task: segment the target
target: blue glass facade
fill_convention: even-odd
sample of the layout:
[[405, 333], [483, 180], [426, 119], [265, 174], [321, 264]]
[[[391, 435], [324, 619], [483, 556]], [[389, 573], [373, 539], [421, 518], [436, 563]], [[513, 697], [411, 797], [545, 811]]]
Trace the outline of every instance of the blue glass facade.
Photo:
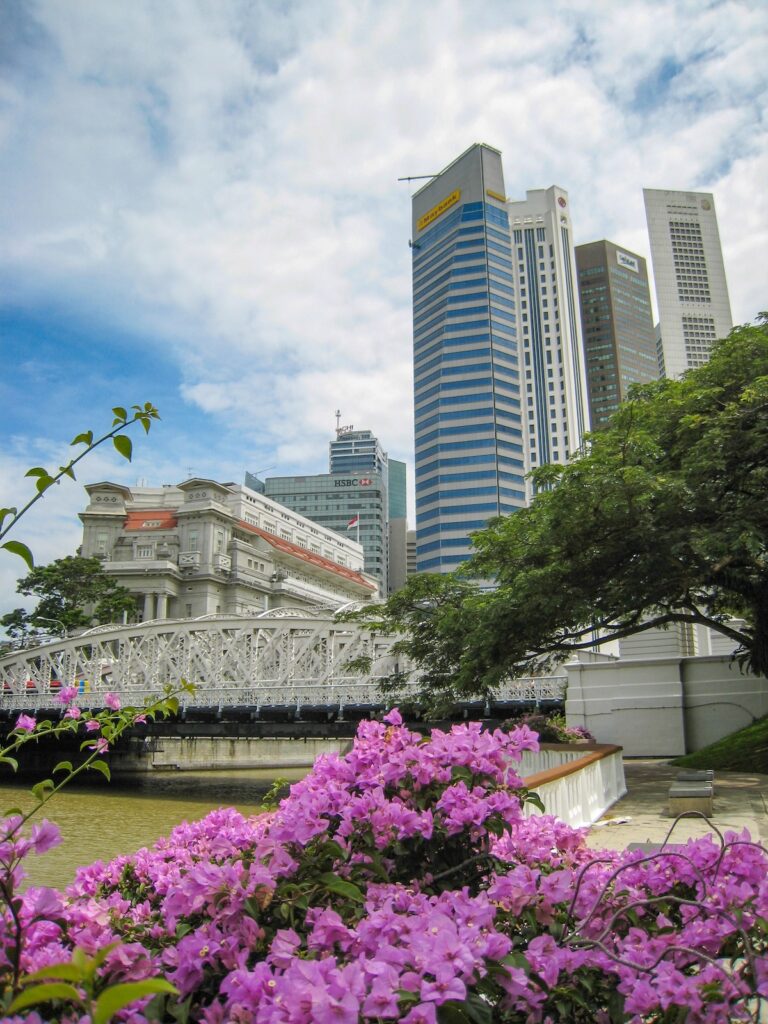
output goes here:
[[499, 152], [488, 147], [475, 145], [413, 197], [413, 267], [417, 557], [417, 571], [449, 572], [471, 555], [470, 532], [482, 527], [490, 517], [514, 511], [525, 504], [525, 469], [522, 444], [520, 383], [512, 249]]

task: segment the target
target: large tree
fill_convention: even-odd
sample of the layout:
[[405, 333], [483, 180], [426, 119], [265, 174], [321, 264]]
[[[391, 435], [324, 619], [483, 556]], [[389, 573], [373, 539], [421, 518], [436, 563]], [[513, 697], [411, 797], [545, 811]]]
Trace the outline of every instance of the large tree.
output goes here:
[[136, 611], [135, 599], [132, 594], [104, 572], [99, 559], [68, 556], [44, 566], [36, 566], [17, 583], [17, 592], [40, 599], [32, 612], [17, 609], [2, 617], [0, 623], [10, 635], [23, 642], [31, 640], [41, 633], [64, 635], [100, 623], [122, 621], [124, 611], [131, 617]]
[[738, 328], [714, 347], [709, 363], [677, 380], [662, 380], [635, 389], [604, 431], [590, 435], [581, 455], [566, 466], [544, 466], [532, 474], [538, 492], [529, 508], [495, 520], [473, 537], [477, 554], [462, 569], [463, 578], [493, 580], [497, 588], [484, 592], [480, 586], [453, 596], [451, 601], [434, 601], [427, 591], [451, 592], [451, 583], [416, 578], [385, 607], [380, 626], [405, 632], [401, 647], [422, 668], [426, 685], [453, 697], [486, 692], [506, 677], [541, 671], [581, 650], [654, 627], [680, 622], [709, 626], [735, 641], [744, 666], [763, 676], [768, 672], [768, 322], [762, 316], [758, 325]]

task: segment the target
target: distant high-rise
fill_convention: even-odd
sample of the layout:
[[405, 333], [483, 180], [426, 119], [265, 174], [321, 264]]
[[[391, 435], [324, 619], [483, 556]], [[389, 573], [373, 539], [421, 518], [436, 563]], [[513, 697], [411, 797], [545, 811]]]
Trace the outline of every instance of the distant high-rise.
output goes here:
[[527, 191], [525, 200], [507, 202], [512, 235], [516, 295], [518, 302], [518, 329], [525, 375], [525, 393], [526, 439], [531, 468], [552, 462], [566, 462], [569, 454], [580, 448], [584, 432], [590, 428], [588, 401], [576, 284], [576, 271], [568, 194], [561, 188], [554, 186], [547, 189]]
[[352, 427], [337, 428], [337, 438], [329, 443], [329, 472], [347, 475], [362, 472], [377, 472], [387, 475], [388, 459], [379, 442], [370, 430], [356, 430]]
[[407, 577], [407, 489], [406, 480], [407, 468], [404, 462], [389, 458], [388, 465], [388, 506], [389, 510], [388, 579], [388, 593], [394, 593], [405, 584]]
[[[365, 552], [365, 571], [378, 581], [381, 595], [386, 596], [388, 589], [390, 530], [389, 460], [376, 437], [369, 430], [356, 430], [351, 426], [337, 428], [336, 437], [329, 445], [329, 473], [304, 476], [276, 477], [267, 478], [264, 483], [266, 495], [318, 524], [359, 542]], [[394, 463], [397, 492], [405, 492], [405, 464]], [[405, 561], [405, 524], [395, 536], [403, 548], [401, 562]]]
[[645, 189], [644, 194], [660, 324], [662, 371], [668, 378], [678, 377], [688, 369], [703, 365], [708, 360], [713, 341], [729, 334], [733, 325], [713, 194]]
[[418, 571], [449, 572], [471, 555], [470, 532], [484, 527], [489, 518], [521, 508], [525, 503], [525, 464], [521, 423], [521, 398], [513, 258], [500, 152], [476, 143], [413, 196], [412, 217], [417, 563]]
[[651, 308], [646, 262], [642, 257], [605, 240], [579, 245], [575, 250], [591, 422], [594, 430], [603, 427], [626, 397], [631, 384], [648, 382], [659, 377], [656, 339]]

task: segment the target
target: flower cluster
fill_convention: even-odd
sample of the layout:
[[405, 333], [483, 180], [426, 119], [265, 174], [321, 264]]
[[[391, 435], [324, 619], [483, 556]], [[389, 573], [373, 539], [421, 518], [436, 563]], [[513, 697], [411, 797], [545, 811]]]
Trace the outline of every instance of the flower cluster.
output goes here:
[[[747, 1020], [768, 993], [766, 853], [744, 836], [728, 836], [724, 845], [705, 839], [653, 856], [588, 850], [581, 832], [547, 816], [524, 817], [525, 788], [513, 769], [524, 749], [536, 749], [537, 737], [527, 728], [487, 733], [471, 722], [424, 738], [404, 727], [396, 711], [383, 722], [363, 722], [350, 754], [323, 756], [276, 810], [250, 819], [223, 808], [196, 823], [181, 825], [153, 848], [81, 869], [65, 896], [24, 896], [28, 927], [22, 957], [25, 971], [43, 971], [79, 948], [92, 957], [117, 942], [104, 956], [99, 976], [128, 983], [163, 974], [181, 993], [170, 1003], [145, 998], [122, 1012], [129, 1023], [183, 1019], [211, 1024], [354, 1024], [395, 1020], [415, 1024], [457, 1022], [670, 1022], [685, 1019], [688, 1024]], [[34, 903], [47, 898], [57, 906], [45, 919]], [[47, 829], [37, 837], [42, 846], [52, 840]]]

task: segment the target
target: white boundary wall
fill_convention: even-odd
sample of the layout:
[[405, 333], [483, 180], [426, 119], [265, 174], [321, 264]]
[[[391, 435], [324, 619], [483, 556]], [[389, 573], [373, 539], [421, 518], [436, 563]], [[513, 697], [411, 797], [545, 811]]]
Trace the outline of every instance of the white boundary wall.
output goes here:
[[585, 726], [599, 743], [615, 743], [622, 746], [626, 756], [676, 756], [696, 751], [768, 714], [768, 680], [741, 672], [729, 654], [690, 657], [627, 658], [593, 663], [574, 663], [565, 666], [568, 677], [566, 712], [568, 724]]
[[[531, 760], [540, 759], [539, 773], [554, 777], [540, 780], [526, 769], [525, 782], [527, 787], [536, 792], [543, 802], [546, 814], [555, 816], [573, 827], [586, 827], [597, 821], [627, 790], [624, 774], [622, 750], [616, 747], [600, 755], [588, 747], [581, 753], [552, 750], [543, 750], [533, 756]], [[526, 804], [523, 810], [527, 817], [542, 813], [531, 804]], [[559, 761], [562, 772], [553, 766]]]

